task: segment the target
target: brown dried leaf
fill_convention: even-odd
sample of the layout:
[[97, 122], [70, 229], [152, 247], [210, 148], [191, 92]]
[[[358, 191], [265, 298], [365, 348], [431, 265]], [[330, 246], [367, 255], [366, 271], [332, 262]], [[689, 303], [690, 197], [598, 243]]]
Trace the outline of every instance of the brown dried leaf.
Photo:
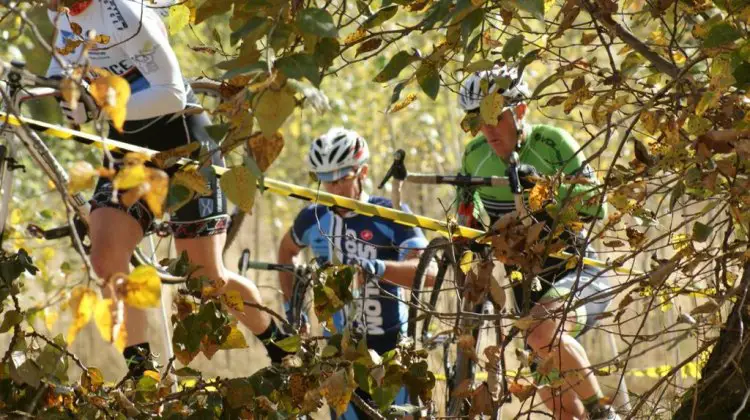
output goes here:
[[284, 147], [284, 138], [280, 132], [277, 132], [269, 139], [259, 132], [252, 135], [248, 142], [252, 155], [262, 172], [266, 172], [272, 163], [277, 159]]

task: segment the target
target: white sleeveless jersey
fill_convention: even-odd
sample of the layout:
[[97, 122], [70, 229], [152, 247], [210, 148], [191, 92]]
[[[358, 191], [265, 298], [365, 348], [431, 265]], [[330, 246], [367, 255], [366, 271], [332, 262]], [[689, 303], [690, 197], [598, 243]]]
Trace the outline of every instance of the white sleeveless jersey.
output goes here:
[[[93, 0], [92, 4], [80, 14], [73, 16], [48, 11], [49, 18], [59, 28], [54, 47], [67, 63], [76, 63], [80, 60], [83, 43], [89, 30], [96, 30], [96, 46], [88, 51], [92, 66], [102, 68], [127, 80], [131, 88], [131, 95], [127, 107], [127, 120], [142, 120], [181, 111], [186, 105], [186, 90], [177, 59], [168, 39], [168, 35], [159, 13], [140, 0]], [[62, 73], [59, 63], [53, 58], [47, 73], [48, 77]], [[86, 78], [93, 79], [97, 75], [91, 74]]]

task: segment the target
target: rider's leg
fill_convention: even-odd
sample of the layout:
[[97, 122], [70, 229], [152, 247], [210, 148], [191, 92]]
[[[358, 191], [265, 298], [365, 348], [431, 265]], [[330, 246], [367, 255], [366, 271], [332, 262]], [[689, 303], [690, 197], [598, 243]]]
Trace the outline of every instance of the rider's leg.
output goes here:
[[[91, 251], [90, 258], [92, 266], [97, 276], [106, 281], [115, 273], [128, 273], [130, 257], [143, 236], [143, 232], [141, 224], [129, 214], [117, 208], [101, 207], [92, 211], [89, 220], [89, 234], [91, 241]], [[126, 341], [125, 358], [136, 362], [129, 366], [130, 373], [138, 376], [140, 368], [130, 369], [134, 366], [142, 366], [141, 361], [146, 359], [148, 351], [147, 327], [147, 320], [146, 311], [126, 305], [124, 315]], [[105, 298], [112, 298], [110, 287], [105, 287], [102, 291]], [[140, 348], [145, 349], [145, 353], [141, 354]]]
[[[260, 305], [263, 305], [260, 293], [254, 282], [228, 270], [224, 265], [222, 255], [227, 233], [219, 233], [209, 236], [203, 236], [192, 238], [180, 238], [175, 240], [175, 245], [178, 253], [186, 251], [191, 264], [202, 267], [193, 275], [198, 276], [205, 276], [217, 286], [217, 293], [222, 294], [232, 291], [238, 291], [243, 301]], [[245, 304], [243, 311], [237, 311], [231, 308], [229, 310], [241, 323], [253, 332], [265, 345], [269, 356], [273, 362], [279, 362], [287, 353], [269, 341], [284, 338], [285, 334], [279, 329], [269, 313]]]
[[574, 398], [564, 398], [561, 402], [563, 411], [577, 417], [582, 417], [589, 406], [598, 405], [600, 399], [603, 395], [597, 380], [590, 368], [591, 364], [583, 347], [565, 331], [573, 331], [580, 327], [575, 319], [568, 318], [563, 331], [559, 331], [559, 322], [555, 318], [560, 316], [552, 314], [566, 302], [561, 299], [551, 301], [538, 303], [532, 308], [531, 315], [538, 319], [544, 319], [530, 328], [527, 337], [527, 343], [543, 361], [552, 356], [552, 365], [547, 367], [559, 372], [565, 380], [565, 385], [569, 386], [574, 392]]
[[[585, 411], [580, 400], [572, 389], [566, 386], [559, 392], [555, 392], [549, 387], [543, 387], [539, 389], [538, 394], [539, 398], [543, 401], [547, 408], [552, 412], [555, 419], [564, 420], [579, 420], [585, 418], [580, 415]], [[567, 411], [569, 407], [574, 407], [574, 412]]]
[[[244, 301], [253, 303], [262, 304], [260, 292], [252, 281], [230, 271], [224, 266], [222, 254], [227, 233], [216, 234], [216, 235], [193, 238], [176, 239], [175, 244], [178, 254], [186, 250], [191, 265], [202, 267], [192, 276], [205, 276], [216, 284], [219, 293], [225, 293], [231, 291], [238, 291]], [[230, 309], [235, 317], [256, 335], [260, 334], [268, 328], [271, 322], [271, 317], [268, 313], [246, 305], [244, 311], [240, 312]]]

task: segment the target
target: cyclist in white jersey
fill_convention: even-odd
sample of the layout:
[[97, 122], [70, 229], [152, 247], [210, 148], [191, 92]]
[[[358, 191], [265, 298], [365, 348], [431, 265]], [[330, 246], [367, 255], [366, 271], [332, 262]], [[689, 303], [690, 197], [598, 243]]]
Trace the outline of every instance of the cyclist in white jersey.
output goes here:
[[[75, 62], [80, 59], [84, 41], [90, 30], [96, 31], [95, 45], [87, 52], [92, 66], [105, 69], [129, 81], [132, 93], [127, 105], [127, 119], [122, 133], [110, 129], [110, 138], [162, 151], [195, 141], [200, 142], [204, 151], [218, 149], [204, 128], [211, 123], [206, 114], [188, 115], [181, 113], [193, 96], [183, 79], [176, 56], [169, 42], [165, 26], [157, 13], [140, 0], [50, 0], [48, 4], [49, 17], [59, 30], [54, 47], [65, 62]], [[201, 267], [195, 275], [209, 277], [218, 287], [218, 293], [238, 291], [245, 302], [262, 303], [259, 291], [253, 282], [227, 270], [223, 264], [222, 255], [229, 219], [226, 213], [226, 200], [215, 179], [209, 182], [212, 195], [194, 199], [172, 215], [170, 223], [178, 252], [187, 251], [191, 263]], [[110, 180], [101, 178], [93, 196], [89, 224], [91, 243], [91, 262], [97, 276], [108, 280], [114, 273], [128, 273], [131, 254], [146, 232], [153, 229], [154, 216], [146, 204], [140, 201], [127, 208], [112, 198], [114, 191]], [[127, 340], [124, 356], [129, 367], [129, 375], [138, 378], [150, 366], [150, 349], [146, 332], [146, 311], [127, 306], [125, 311]], [[278, 363], [286, 353], [273, 344], [272, 340], [283, 335], [266, 312], [246, 306], [243, 311], [229, 310], [264, 343], [272, 360]], [[69, 122], [80, 124], [87, 122], [91, 111], [81, 105], [74, 109], [62, 100], [61, 107]], [[47, 76], [59, 76], [64, 70], [53, 56]], [[223, 165], [223, 159], [217, 151], [211, 159], [213, 165]], [[97, 77], [92, 73], [87, 79]]]

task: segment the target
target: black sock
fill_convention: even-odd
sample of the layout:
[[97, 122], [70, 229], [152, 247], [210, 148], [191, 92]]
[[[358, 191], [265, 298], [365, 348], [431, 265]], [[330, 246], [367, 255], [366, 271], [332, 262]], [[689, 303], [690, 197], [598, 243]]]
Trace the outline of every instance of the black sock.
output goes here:
[[149, 342], [137, 344], [126, 347], [123, 352], [123, 356], [125, 359], [128, 370], [128, 376], [132, 377], [137, 380], [141, 378], [146, 370], [150, 367], [149, 361], [151, 355]]
[[267, 350], [268, 355], [272, 362], [277, 364], [281, 362], [283, 358], [293, 353], [287, 352], [274, 344], [273, 341], [279, 341], [290, 336], [286, 333], [285, 333], [278, 328], [274, 321], [271, 322], [266, 330], [260, 334], [255, 336], [263, 343]]

